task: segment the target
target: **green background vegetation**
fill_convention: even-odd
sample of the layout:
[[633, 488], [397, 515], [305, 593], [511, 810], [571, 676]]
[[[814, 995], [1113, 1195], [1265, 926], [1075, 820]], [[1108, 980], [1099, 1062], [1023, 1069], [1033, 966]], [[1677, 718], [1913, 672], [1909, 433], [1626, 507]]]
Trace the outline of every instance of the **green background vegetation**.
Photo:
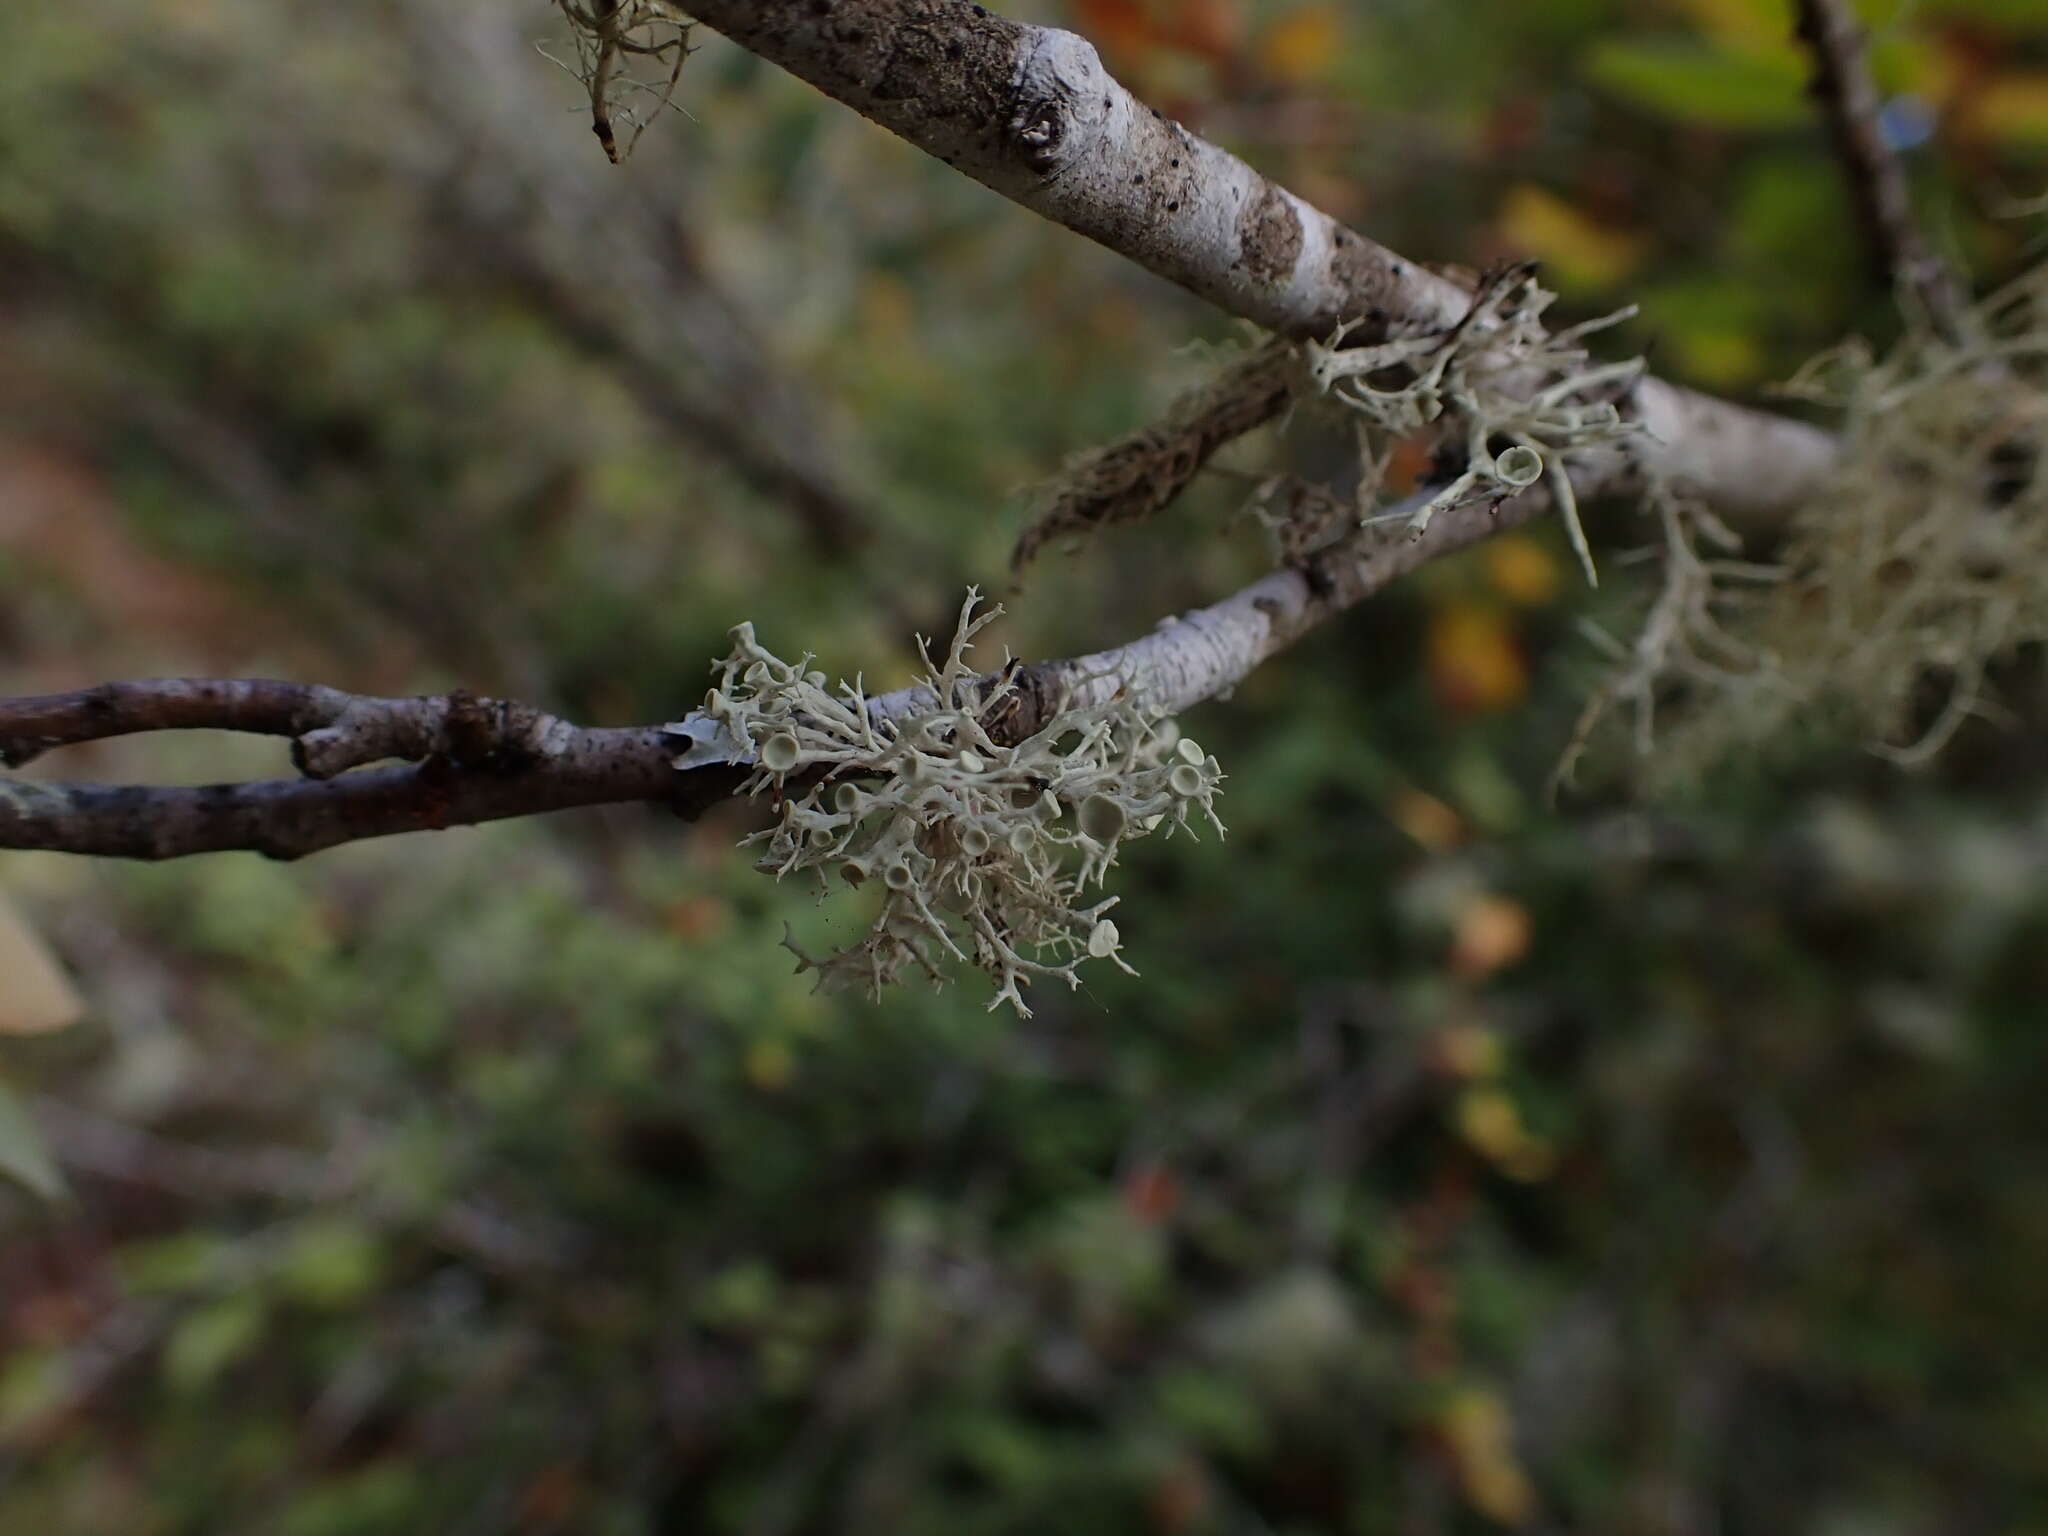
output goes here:
[[[630, 809], [350, 847], [291, 868], [233, 855], [150, 869], [0, 854], [0, 885], [80, 983], [86, 1023], [0, 1044], [0, 1070], [67, 1172], [68, 1201], [0, 1195], [0, 1532], [1322, 1532], [2015, 1533], [2048, 1530], [2048, 759], [2048, 678], [2025, 656], [1996, 679], [2007, 721], [1975, 724], [1928, 774], [1903, 776], [1843, 740], [1804, 742], [1768, 775], [1724, 769], [1681, 804], [1632, 798], [1623, 750], [1554, 812], [1540, 792], [1598, 666], [1575, 621], [1627, 628], [1648, 576], [1611, 556], [1650, 532], [1621, 507], [1595, 520], [1614, 575], [1588, 595], [1547, 527], [1446, 562], [1331, 627], [1188, 721], [1225, 764], [1228, 841], [1139, 846], [1117, 918], [1141, 980], [1103, 974], [1024, 1021], [983, 1011], [978, 982], [866, 1001], [814, 996], [777, 947], [786, 920], [813, 946], [860, 931], [858, 912], [764, 880], [733, 853], [745, 806], [688, 824]], [[1072, 453], [1144, 422], [1238, 333], [1191, 300], [990, 195], [715, 39], [623, 172], [604, 165], [569, 83], [517, 49], [553, 29], [539, 6], [93, 0], [0, 7], [0, 692], [178, 671], [289, 675], [374, 692], [470, 685], [605, 723], [673, 717], [694, 703], [732, 622], [887, 687], [978, 580], [1010, 605], [994, 639], [1029, 657], [1100, 647], [1233, 588], [1266, 562], [1241, 476], [1332, 453], [1307, 421], [1236, 451], [1180, 508], [1001, 585], [1028, 486]], [[1849, 329], [1890, 330], [1772, 2], [1080, 0], [1064, 10], [1135, 87], [1405, 253], [1471, 265], [1536, 253], [1576, 313], [1642, 301], [1631, 344], [1681, 379], [1749, 395]], [[2048, 8], [2028, 0], [1873, 7], [1883, 81], [1935, 135], [1914, 157], [1937, 237], [1993, 280], [2025, 261], [2032, 224], [1993, 216], [2048, 163]], [[741, 422], [823, 464], [867, 530], [851, 554], [745, 474], [677, 415], [731, 408], [737, 358], [782, 382]], [[283, 769], [264, 746], [198, 739], [60, 753], [34, 772], [201, 779]], [[523, 96], [449, 41], [510, 38]]]

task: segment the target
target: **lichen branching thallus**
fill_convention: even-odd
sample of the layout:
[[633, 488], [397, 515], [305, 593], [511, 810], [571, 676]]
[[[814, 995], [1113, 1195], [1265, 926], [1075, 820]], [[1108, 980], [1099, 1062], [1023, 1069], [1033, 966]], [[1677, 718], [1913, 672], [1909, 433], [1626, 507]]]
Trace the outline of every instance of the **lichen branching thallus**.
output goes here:
[[1504, 498], [1545, 479], [1589, 583], [1598, 583], [1567, 468], [1569, 454], [1640, 435], [1641, 425], [1623, 414], [1619, 402], [1643, 373], [1642, 359], [1604, 364], [1594, 362], [1583, 343], [1588, 335], [1634, 316], [1632, 307], [1551, 334], [1542, 319], [1555, 296], [1536, 284], [1533, 263], [1505, 267], [1482, 283], [1465, 315], [1448, 330], [1392, 338], [1377, 345], [1345, 347], [1348, 325], [1325, 343], [1304, 346], [1306, 368], [1315, 387], [1364, 418], [1367, 488], [1376, 491], [1386, 446], [1450, 414], [1464, 434], [1464, 467], [1434, 496], [1407, 516], [1408, 526], [1418, 538], [1438, 513], [1469, 501]]
[[1016, 687], [1012, 665], [984, 677], [966, 661], [973, 637], [1002, 610], [975, 611], [979, 595], [970, 589], [943, 664], [923, 650], [928, 675], [917, 689], [871, 700], [859, 679], [831, 690], [808, 654], [790, 664], [760, 645], [750, 624], [739, 625], [700, 711], [669, 729], [693, 744], [676, 761], [694, 767], [714, 752], [756, 768], [743, 789], [776, 794], [776, 823], [745, 840], [763, 849], [759, 867], [779, 877], [814, 870], [825, 893], [840, 885], [880, 888], [880, 908], [861, 940], [824, 957], [805, 953], [790, 936], [784, 941], [825, 984], [859, 984], [872, 993], [914, 971], [942, 982], [947, 959], [969, 963], [989, 974], [1002, 1001], [1028, 1016], [1021, 989], [1046, 976], [1079, 986], [1078, 966], [1096, 958], [1130, 971], [1102, 884], [1122, 844], [1159, 828], [1192, 830], [1196, 816], [1223, 831], [1212, 805], [1222, 776], [1215, 758], [1121, 688], [1105, 701], [1054, 710], [1039, 729], [1015, 743], [998, 740], [988, 727]]

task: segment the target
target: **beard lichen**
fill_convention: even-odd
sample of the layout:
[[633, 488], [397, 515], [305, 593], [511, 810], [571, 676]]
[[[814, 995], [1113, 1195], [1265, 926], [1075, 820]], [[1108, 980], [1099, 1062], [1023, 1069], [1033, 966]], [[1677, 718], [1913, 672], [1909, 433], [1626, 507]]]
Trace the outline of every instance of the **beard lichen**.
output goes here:
[[[1639, 648], [1617, 675], [1620, 693], [1638, 702], [1639, 741], [1653, 785], [1684, 786], [1737, 756], [1756, 763], [1782, 754], [1817, 730], [1860, 738], [1878, 754], [1910, 767], [1931, 758], [1973, 714], [1987, 713], [1986, 668], [2024, 645], [2048, 639], [2048, 269], [2039, 267], [1975, 308], [1956, 342], [1915, 327], [1884, 357], [1855, 340], [1812, 360], [1785, 391], [1839, 412], [1841, 447], [1833, 473], [1795, 518], [1774, 562], [1778, 580], [1743, 592], [1719, 575], [1761, 575], [1761, 567], [1703, 561], [1674, 542], [1666, 556], [1665, 588], [1645, 632], [1706, 636], [1710, 653]], [[1667, 720], [1651, 752], [1646, 711], [1659, 691]], [[1707, 605], [1727, 614], [1746, 598], [1748, 610], [1722, 627]]]
[[1017, 691], [1014, 664], [981, 676], [966, 661], [973, 637], [1002, 610], [975, 613], [978, 595], [970, 590], [943, 664], [920, 644], [928, 675], [908, 699], [870, 700], [859, 679], [828, 689], [810, 654], [791, 664], [760, 645], [751, 624], [739, 625], [700, 712], [668, 729], [693, 744], [675, 760], [683, 768], [718, 757], [755, 766], [742, 792], [774, 794], [777, 820], [742, 842], [763, 850], [757, 867], [776, 876], [815, 872], [823, 895], [844, 884], [880, 888], [880, 909], [860, 941], [829, 956], [811, 956], [787, 933], [783, 942], [824, 985], [864, 987], [871, 995], [914, 972], [942, 983], [947, 960], [973, 964], [997, 987], [991, 1009], [1006, 1001], [1028, 1018], [1022, 989], [1038, 978], [1057, 978], [1076, 988], [1083, 962], [1104, 959], [1129, 973], [1117, 925], [1107, 916], [1119, 898], [1098, 893], [1123, 844], [1159, 828], [1190, 830], [1196, 816], [1223, 831], [1212, 806], [1222, 775], [1216, 760], [1167, 721], [1126, 698], [1051, 712], [1040, 729], [1010, 744], [989, 729]]
[[[555, 0], [569, 26], [575, 52], [573, 63], [539, 51], [576, 78], [588, 93], [592, 129], [610, 161], [617, 165], [630, 154], [650, 122], [673, 103], [683, 64], [692, 52], [692, 19], [670, 0]], [[620, 129], [628, 130], [622, 145]]]
[[1551, 334], [1542, 318], [1556, 297], [1536, 283], [1533, 263], [1518, 263], [1483, 280], [1465, 315], [1448, 330], [1398, 337], [1369, 346], [1343, 346], [1351, 326], [1342, 327], [1325, 343], [1303, 344], [1308, 376], [1318, 390], [1361, 416], [1362, 499], [1375, 493], [1393, 443], [1449, 415], [1464, 433], [1465, 467], [1436, 494], [1406, 517], [1411, 536], [1419, 537], [1438, 513], [1469, 502], [1502, 500], [1546, 479], [1588, 583], [1598, 584], [1566, 465], [1570, 453], [1639, 436], [1643, 429], [1619, 405], [1644, 372], [1641, 359], [1605, 364], [1595, 363], [1583, 343], [1586, 336], [1634, 316], [1633, 306]]

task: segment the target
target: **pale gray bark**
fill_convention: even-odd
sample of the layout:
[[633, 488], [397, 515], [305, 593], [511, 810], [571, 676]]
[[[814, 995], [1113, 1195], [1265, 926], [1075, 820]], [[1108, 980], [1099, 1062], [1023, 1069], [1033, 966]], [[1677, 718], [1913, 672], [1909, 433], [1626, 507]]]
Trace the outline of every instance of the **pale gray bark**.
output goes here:
[[[1168, 278], [1229, 312], [1296, 339], [1326, 340], [1342, 323], [1360, 322], [1362, 334], [1447, 328], [1466, 312], [1470, 296], [1463, 286], [1350, 230], [1237, 158], [1144, 105], [1109, 74], [1092, 45], [1071, 32], [1016, 23], [963, 0], [689, 0], [685, 8], [700, 20], [994, 190]], [[1738, 523], [1779, 517], [1805, 499], [1832, 461], [1833, 440], [1813, 428], [1647, 378], [1636, 388], [1636, 406], [1652, 438], [1634, 462], [1616, 457], [1572, 465], [1581, 496], [1627, 487], [1639, 466], [1690, 488]]]

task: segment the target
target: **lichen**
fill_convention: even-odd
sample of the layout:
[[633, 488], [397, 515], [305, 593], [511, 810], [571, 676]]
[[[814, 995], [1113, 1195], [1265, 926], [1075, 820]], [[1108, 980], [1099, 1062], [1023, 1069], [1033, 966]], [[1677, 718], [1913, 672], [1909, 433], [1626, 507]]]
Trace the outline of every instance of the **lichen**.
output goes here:
[[[580, 81], [589, 95], [592, 128], [608, 158], [616, 165], [629, 155], [648, 125], [665, 108], [671, 107], [684, 63], [692, 51], [692, 20], [669, 0], [555, 0], [568, 24], [575, 50], [573, 62], [541, 52]], [[629, 130], [621, 144], [619, 129]]]
[[975, 613], [978, 595], [970, 590], [943, 664], [923, 650], [928, 675], [908, 706], [869, 699], [859, 678], [829, 690], [810, 653], [790, 664], [760, 645], [750, 624], [739, 625], [700, 712], [669, 730], [694, 744], [676, 762], [695, 767], [711, 749], [755, 767], [743, 792], [774, 795], [777, 820], [742, 844], [761, 847], [760, 868], [777, 876], [814, 872], [824, 894], [843, 885], [880, 888], [880, 909], [860, 942], [822, 958], [784, 942], [824, 985], [862, 985], [872, 994], [914, 972], [942, 982], [948, 959], [986, 971], [997, 989], [990, 1008], [1007, 1001], [1028, 1017], [1022, 991], [1037, 977], [1079, 985], [1079, 966], [1094, 958], [1130, 972], [1102, 885], [1123, 844], [1159, 828], [1193, 830], [1196, 817], [1223, 831], [1212, 806], [1222, 776], [1216, 760], [1167, 721], [1120, 696], [1106, 703], [1054, 710], [1039, 730], [1012, 743], [990, 730], [1017, 689], [1014, 664], [982, 676], [966, 661], [974, 636], [1002, 610]]
[[[1734, 758], [1760, 764], [1823, 732], [1859, 737], [1874, 751], [1909, 767], [1930, 759], [1973, 714], [1987, 713], [1986, 673], [1997, 659], [2048, 637], [2048, 267], [2039, 266], [1970, 313], [1959, 341], [1913, 327], [1886, 356], [1855, 340], [1824, 354], [1799, 372], [1786, 391], [1840, 413], [1840, 450], [1833, 473], [1797, 515], [1774, 560], [1775, 582], [1736, 581], [1773, 574], [1755, 566], [1701, 559], [1667, 539], [1666, 584], [1644, 634], [1708, 636], [1707, 649], [1640, 644], [1624, 665], [1620, 690], [1638, 702], [1638, 740], [1653, 787], [1684, 788]], [[1647, 714], [1654, 697], [1665, 720], [1652, 749]]]
[[1362, 446], [1365, 498], [1376, 493], [1388, 444], [1451, 415], [1464, 435], [1464, 468], [1434, 496], [1406, 516], [1412, 535], [1418, 538], [1438, 513], [1472, 501], [1500, 501], [1546, 478], [1588, 582], [1598, 584], [1567, 468], [1569, 454], [1641, 435], [1643, 428], [1621, 412], [1620, 403], [1642, 374], [1642, 360], [1598, 364], [1583, 344], [1586, 336], [1633, 316], [1632, 307], [1551, 334], [1542, 319], [1555, 296], [1536, 283], [1532, 263], [1505, 268], [1482, 283], [1466, 314], [1448, 330], [1398, 337], [1370, 346], [1343, 346], [1354, 325], [1343, 326], [1325, 343], [1304, 344], [1308, 375], [1318, 389], [1364, 418], [1367, 428]]
[[[1737, 560], [1741, 541], [1703, 505], [1661, 482], [1652, 481], [1645, 496], [1660, 525], [1661, 584], [1632, 643], [1625, 645], [1590, 620], [1581, 621], [1582, 633], [1608, 655], [1613, 664], [1605, 680], [1591, 692], [1547, 786], [1551, 800], [1570, 783], [1597, 729], [1617, 705], [1628, 707], [1638, 754], [1647, 760], [1655, 745], [1659, 698], [1679, 686], [1730, 698], [1772, 685], [1768, 659], [1731, 629], [1729, 611], [1753, 603], [1760, 589], [1781, 579], [1782, 570]], [[1720, 555], [1703, 553], [1702, 544], [1720, 549]]]

